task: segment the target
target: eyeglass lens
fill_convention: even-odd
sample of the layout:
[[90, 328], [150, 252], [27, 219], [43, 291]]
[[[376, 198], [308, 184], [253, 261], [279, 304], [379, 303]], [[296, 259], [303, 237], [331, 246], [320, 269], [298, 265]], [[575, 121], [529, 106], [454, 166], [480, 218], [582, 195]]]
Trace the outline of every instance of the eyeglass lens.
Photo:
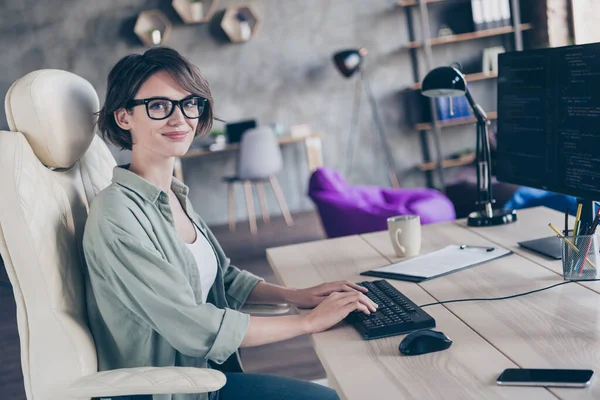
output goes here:
[[[164, 99], [155, 99], [148, 102], [147, 107], [148, 114], [150, 118], [159, 119], [164, 119], [171, 115], [173, 107], [173, 103], [171, 101]], [[198, 118], [202, 113], [204, 109], [204, 100], [197, 98], [190, 98], [181, 101], [180, 105], [183, 113], [188, 118]]]

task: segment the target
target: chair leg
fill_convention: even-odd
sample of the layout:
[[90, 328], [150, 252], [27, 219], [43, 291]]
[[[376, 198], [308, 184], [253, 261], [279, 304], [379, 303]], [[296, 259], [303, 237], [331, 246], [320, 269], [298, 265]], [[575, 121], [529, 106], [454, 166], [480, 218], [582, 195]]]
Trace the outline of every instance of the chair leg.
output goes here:
[[229, 216], [229, 230], [233, 233], [236, 229], [235, 208], [234, 183], [228, 183], [228, 202], [229, 208], [228, 206]]
[[270, 217], [268, 213], [266, 201], [266, 196], [265, 194], [263, 182], [258, 181], [256, 185], [258, 196], [259, 201], [261, 209], [262, 218], [264, 223], [269, 223], [270, 221]]
[[248, 180], [243, 181], [244, 186], [245, 194], [249, 220], [250, 231], [252, 234], [256, 234], [257, 230], [256, 218], [255, 215], [253, 198], [252, 187], [252, 183]]
[[272, 188], [274, 192], [279, 205], [287, 225], [289, 226], [293, 225], [293, 220], [286, 203], [282, 192], [277, 179], [275, 176], [270, 176], [269, 179]]

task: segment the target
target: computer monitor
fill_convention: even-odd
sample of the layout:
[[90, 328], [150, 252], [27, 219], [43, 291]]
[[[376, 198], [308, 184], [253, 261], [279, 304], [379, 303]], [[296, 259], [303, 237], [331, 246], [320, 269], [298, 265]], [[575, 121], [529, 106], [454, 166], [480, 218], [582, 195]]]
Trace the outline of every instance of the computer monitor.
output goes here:
[[[582, 224], [589, 226], [594, 216], [593, 200], [600, 200], [600, 43], [506, 53], [499, 55], [497, 143], [497, 163], [495, 171], [497, 180], [577, 197], [583, 203]], [[560, 242], [554, 238], [546, 243], [560, 255]]]
[[225, 132], [228, 143], [239, 143], [244, 133], [249, 130], [257, 127], [257, 120], [254, 119], [250, 120], [239, 121], [232, 123], [227, 123], [225, 127]]

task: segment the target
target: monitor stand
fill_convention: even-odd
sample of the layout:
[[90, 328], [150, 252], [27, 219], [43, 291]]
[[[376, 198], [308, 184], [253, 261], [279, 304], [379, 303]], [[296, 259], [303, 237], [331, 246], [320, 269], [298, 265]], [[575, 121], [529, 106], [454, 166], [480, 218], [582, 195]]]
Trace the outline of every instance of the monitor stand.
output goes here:
[[[522, 247], [546, 256], [553, 259], [560, 260], [562, 257], [562, 251], [561, 240], [556, 235], [553, 236], [541, 238], [520, 242], [517, 243]], [[584, 200], [578, 199], [578, 203], [582, 204], [581, 223], [581, 227], [580, 232], [585, 232], [592, 224], [595, 214], [594, 202], [591, 200]], [[573, 231], [569, 230], [569, 235], [573, 235]]]

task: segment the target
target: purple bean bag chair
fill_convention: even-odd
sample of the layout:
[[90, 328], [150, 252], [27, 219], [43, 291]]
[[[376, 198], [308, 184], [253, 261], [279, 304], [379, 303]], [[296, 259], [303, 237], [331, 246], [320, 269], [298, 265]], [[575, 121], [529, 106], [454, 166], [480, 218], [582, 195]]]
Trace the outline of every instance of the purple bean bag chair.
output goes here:
[[416, 214], [420, 216], [421, 225], [445, 221], [455, 220], [455, 211], [452, 203], [445, 195], [433, 189], [421, 188], [396, 189], [371, 186], [349, 186], [343, 176], [337, 171], [326, 168], [319, 168], [312, 175], [309, 182], [309, 196], [315, 204], [320, 215], [323, 226], [329, 238], [387, 230], [387, 217], [410, 214]]

